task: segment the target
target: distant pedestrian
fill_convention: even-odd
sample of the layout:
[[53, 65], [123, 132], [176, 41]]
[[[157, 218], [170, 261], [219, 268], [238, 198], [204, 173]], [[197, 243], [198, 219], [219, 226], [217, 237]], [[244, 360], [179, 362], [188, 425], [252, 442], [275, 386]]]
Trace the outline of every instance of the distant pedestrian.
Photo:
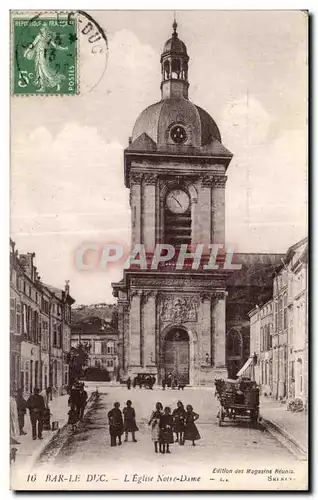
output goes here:
[[193, 409], [192, 405], [187, 405], [186, 410], [185, 421], [184, 440], [187, 440], [192, 441], [192, 445], [195, 446], [195, 441], [201, 439], [201, 437], [197, 428], [194, 422], [199, 418], [199, 415], [193, 411]]
[[126, 383], [127, 385], [127, 389], [130, 390], [131, 388], [131, 380], [130, 376], [129, 376]]
[[162, 389], [165, 390], [166, 386], [166, 377], [163, 377], [162, 380]]
[[114, 403], [114, 408], [108, 412], [109, 426], [109, 430], [111, 438], [111, 447], [117, 446], [117, 437], [118, 439], [118, 445], [122, 445], [121, 436], [122, 436], [124, 427], [122, 413], [120, 409], [120, 405], [119, 401]]
[[177, 403], [177, 408], [173, 411], [172, 416], [174, 423], [174, 431], [176, 434], [176, 442], [179, 442], [180, 445], [184, 445], [184, 440], [185, 420], [186, 412], [183, 404], [180, 400]]
[[17, 406], [16, 397], [16, 392], [13, 390], [11, 390], [10, 401], [10, 443], [13, 444], [21, 444], [18, 440], [19, 434], [19, 422]]
[[132, 434], [132, 440], [133, 442], [137, 442], [136, 438], [135, 437], [135, 432], [139, 430], [136, 424], [136, 422], [135, 417], [136, 417], [134, 408], [132, 407], [132, 403], [129, 399], [126, 403], [126, 406], [123, 410], [124, 421], [125, 441], [126, 443], [128, 440], [128, 433], [131, 432]]
[[175, 389], [177, 384], [176, 377], [173, 375], [171, 379], [171, 389]]
[[[151, 431], [152, 441], [154, 442], [155, 452], [156, 453], [158, 453], [158, 448], [160, 429], [159, 424], [160, 418], [163, 412], [163, 407], [161, 403], [162, 402], [157, 402], [155, 406], [155, 409], [152, 413], [150, 419], [148, 423], [149, 427], [151, 424]], [[161, 445], [159, 450], [160, 452], [161, 450]]]
[[137, 382], [137, 377], [134, 377], [133, 382], [133, 388], [136, 388]]
[[171, 388], [172, 382], [172, 373], [170, 372], [167, 377], [167, 384], [168, 388]]
[[165, 407], [164, 414], [160, 416], [159, 425], [160, 431], [159, 438], [159, 442], [161, 446], [161, 453], [171, 453], [169, 447], [170, 444], [173, 444], [174, 440], [173, 435], [173, 420], [171, 414], [171, 410], [169, 407]]
[[142, 387], [142, 381], [141, 377], [138, 377], [138, 383], [140, 390]]
[[40, 394], [40, 390], [37, 388], [34, 389], [34, 394], [30, 396], [27, 402], [27, 406], [29, 409], [30, 417], [32, 428], [32, 437], [34, 441], [38, 437], [41, 441], [42, 437], [43, 421], [45, 406], [44, 398]]
[[18, 391], [16, 400], [18, 417], [19, 430], [19, 434], [21, 435], [25, 435], [28, 434], [24, 431], [25, 415], [27, 411], [27, 403], [23, 396], [23, 392], [21, 388]]

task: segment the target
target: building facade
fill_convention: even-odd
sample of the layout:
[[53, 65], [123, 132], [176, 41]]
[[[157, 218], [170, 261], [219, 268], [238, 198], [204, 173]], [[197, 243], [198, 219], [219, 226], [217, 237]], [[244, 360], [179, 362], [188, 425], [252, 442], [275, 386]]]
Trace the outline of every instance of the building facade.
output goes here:
[[76, 348], [80, 343], [89, 345], [90, 347], [89, 357], [87, 363], [87, 367], [97, 367], [103, 370], [107, 370], [111, 380], [116, 380], [118, 377], [119, 362], [118, 355], [118, 333], [112, 324], [99, 317], [92, 317], [90, 316], [73, 325], [71, 329], [71, 347]]
[[301, 398], [306, 406], [308, 395], [308, 275], [307, 250], [308, 246], [307, 237], [288, 249], [281, 262], [276, 268], [273, 280], [273, 286], [272, 299], [266, 303], [259, 305], [249, 312], [250, 322], [251, 354], [257, 353], [257, 380], [262, 386], [264, 394], [272, 396], [277, 399], [283, 400], [293, 398]]
[[[69, 285], [67, 284], [65, 290], [54, 289], [42, 282], [34, 264], [35, 253], [20, 254], [13, 248], [15, 243], [11, 242], [10, 265], [10, 335], [11, 385], [16, 389], [21, 388], [27, 396], [33, 392], [34, 388], [44, 389], [51, 386], [55, 395], [62, 393], [65, 384], [62, 376], [54, 376], [54, 365], [56, 358], [63, 359], [63, 348], [58, 353], [54, 349], [57, 344], [56, 332], [60, 332], [60, 343], [63, 338], [63, 328], [67, 333], [70, 329], [71, 307], [75, 300], [69, 295]], [[69, 351], [69, 342], [65, 344]]]
[[[161, 58], [161, 100], [144, 110], [136, 121], [128, 147], [125, 151], [125, 183], [130, 192], [130, 202], [132, 218], [132, 248], [140, 244], [144, 246], [147, 259], [153, 259], [155, 246], [159, 243], [172, 245], [176, 250], [176, 254], [181, 251], [181, 245], [195, 246], [199, 243], [205, 245], [204, 253], [210, 244], [225, 244], [225, 198], [226, 172], [232, 156], [222, 143], [219, 129], [210, 115], [188, 99], [188, 57], [186, 45], [179, 39], [174, 22], [172, 37], [165, 43]], [[179, 380], [186, 384], [210, 383], [215, 377], [227, 376], [226, 359], [226, 273], [219, 269], [205, 271], [200, 268], [194, 270], [184, 265], [179, 269], [175, 262], [163, 263], [157, 270], [134, 268], [125, 271], [122, 282], [113, 283], [114, 294], [118, 299], [118, 320], [120, 357], [122, 372], [132, 376], [143, 371], [153, 373], [159, 381], [172, 371]]]

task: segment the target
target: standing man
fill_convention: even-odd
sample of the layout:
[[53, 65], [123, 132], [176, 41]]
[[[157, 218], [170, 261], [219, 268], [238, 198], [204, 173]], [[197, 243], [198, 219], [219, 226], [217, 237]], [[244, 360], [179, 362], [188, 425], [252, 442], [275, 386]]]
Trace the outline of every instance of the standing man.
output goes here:
[[114, 408], [108, 412], [109, 426], [109, 431], [111, 439], [111, 448], [117, 445], [116, 441], [118, 440], [118, 445], [122, 445], [121, 437], [124, 431], [123, 417], [120, 409], [120, 405], [119, 401], [114, 403]]
[[42, 439], [43, 420], [45, 405], [44, 398], [40, 394], [39, 388], [34, 388], [34, 394], [30, 396], [27, 402], [27, 406], [29, 409], [32, 428], [32, 437], [34, 441], [38, 436], [38, 439]]
[[27, 409], [27, 403], [23, 397], [23, 393], [22, 389], [19, 389], [18, 391], [16, 400], [17, 404], [18, 419], [19, 427], [19, 431], [20, 435], [24, 435], [28, 434], [24, 431], [24, 420]]
[[130, 390], [131, 386], [131, 380], [130, 375], [127, 380], [127, 389]]

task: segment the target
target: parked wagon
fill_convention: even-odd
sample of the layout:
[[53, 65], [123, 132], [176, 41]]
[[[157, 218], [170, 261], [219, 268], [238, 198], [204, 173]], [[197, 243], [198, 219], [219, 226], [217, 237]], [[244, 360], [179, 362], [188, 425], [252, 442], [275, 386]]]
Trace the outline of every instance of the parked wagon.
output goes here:
[[218, 414], [219, 427], [223, 424], [226, 419], [231, 422], [236, 422], [239, 420], [248, 420], [253, 427], [258, 428], [259, 422], [259, 388], [254, 381], [244, 379], [232, 380], [227, 380], [219, 379], [215, 381], [216, 391], [216, 395], [220, 403]]

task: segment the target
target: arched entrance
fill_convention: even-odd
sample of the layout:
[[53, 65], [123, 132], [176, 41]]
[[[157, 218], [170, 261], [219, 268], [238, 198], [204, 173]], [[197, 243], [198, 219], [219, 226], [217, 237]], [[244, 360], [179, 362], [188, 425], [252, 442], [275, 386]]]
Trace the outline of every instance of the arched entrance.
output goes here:
[[189, 384], [189, 336], [186, 330], [178, 327], [170, 329], [165, 338], [164, 347], [164, 372], [166, 377], [170, 373], [176, 376], [178, 383], [185, 384]]

